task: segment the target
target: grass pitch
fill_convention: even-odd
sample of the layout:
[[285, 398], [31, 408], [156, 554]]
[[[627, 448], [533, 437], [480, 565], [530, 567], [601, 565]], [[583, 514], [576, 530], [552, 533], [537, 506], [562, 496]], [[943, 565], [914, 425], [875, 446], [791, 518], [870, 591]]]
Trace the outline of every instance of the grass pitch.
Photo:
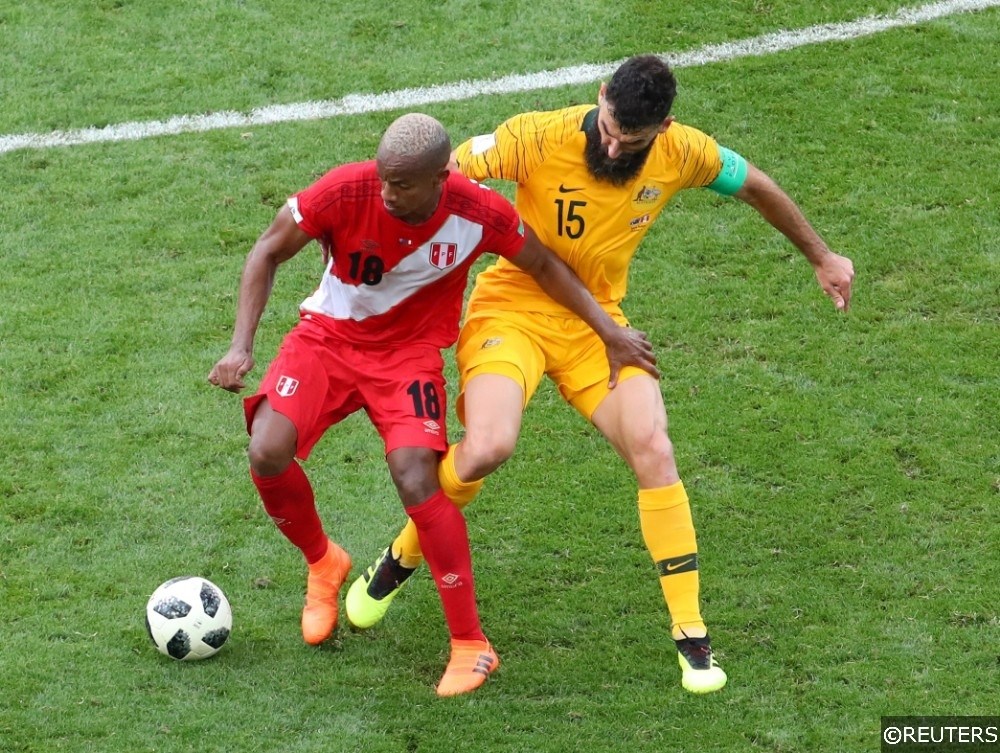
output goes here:
[[[1000, 45], [997, 9], [848, 41], [680, 71], [676, 115], [748, 157], [780, 181], [835, 250], [854, 259], [858, 272], [853, 309], [843, 317], [821, 296], [804, 259], [745, 205], [690, 191], [665, 213], [637, 255], [626, 312], [657, 344], [678, 460], [693, 501], [702, 555], [704, 610], [731, 683], [722, 693], [697, 698], [682, 692], [659, 590], [637, 528], [634, 481], [605, 442], [544, 386], [529, 408], [517, 456], [491, 479], [469, 515], [483, 621], [504, 662], [496, 678], [471, 697], [439, 702], [432, 693], [448, 651], [440, 608], [427, 575], [417, 576], [381, 626], [310, 650], [297, 633], [305, 571], [298, 554], [272, 529], [246, 476], [240, 403], [204, 380], [230, 337], [238, 275], [249, 247], [286, 196], [335, 163], [369, 157], [392, 113], [0, 155], [0, 333], [0, 597], [6, 630], [0, 649], [0, 749], [7, 751], [554, 751], [856, 751], [876, 749], [880, 715], [996, 713], [1000, 552], [1000, 275], [998, 190], [1000, 83], [985, 66]], [[294, 102], [620, 59], [636, 52], [665, 52], [896, 9], [889, 2], [639, 4], [446, 2], [362, 6], [254, 0], [177, 3], [63, 0], [0, 10], [0, 134], [39, 132]], [[373, 429], [359, 416], [330, 431], [307, 464], [329, 529], [365, 567], [402, 519]], [[235, 632], [220, 656], [201, 664], [172, 663], [155, 652], [142, 627], [144, 601], [161, 580], [187, 573], [206, 576], [224, 588], [235, 610]], [[490, 128], [513, 112], [594, 100], [595, 84], [428, 106], [458, 140]], [[257, 341], [258, 379], [320, 272], [319, 254], [304, 254], [282, 269]]]

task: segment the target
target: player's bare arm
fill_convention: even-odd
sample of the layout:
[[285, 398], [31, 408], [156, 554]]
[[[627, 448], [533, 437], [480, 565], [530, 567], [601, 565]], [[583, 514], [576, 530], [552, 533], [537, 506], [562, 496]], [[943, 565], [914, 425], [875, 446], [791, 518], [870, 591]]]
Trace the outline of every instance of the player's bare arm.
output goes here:
[[853, 264], [850, 259], [832, 252], [813, 228], [795, 203], [772, 178], [748, 162], [745, 184], [734, 195], [752, 207], [765, 219], [792, 242], [812, 265], [818, 282], [823, 290], [833, 301], [837, 309], [845, 311], [849, 308], [854, 274]]
[[213, 367], [208, 377], [209, 382], [229, 391], [237, 392], [245, 388], [244, 377], [254, 366], [252, 354], [256, 331], [270, 294], [278, 266], [298, 253], [312, 238], [298, 227], [287, 206], [283, 206], [270, 226], [257, 240], [247, 258], [241, 278], [234, 334], [228, 352]]
[[556, 301], [569, 309], [589, 325], [604, 342], [610, 367], [609, 387], [613, 388], [617, 384], [619, 373], [624, 366], [634, 366], [647, 372], [655, 378], [660, 378], [652, 346], [644, 332], [618, 325], [598, 303], [570, 267], [554, 253], [541, 243], [531, 229], [525, 225], [526, 243], [522, 250], [512, 261], [524, 271], [532, 276], [543, 290]]

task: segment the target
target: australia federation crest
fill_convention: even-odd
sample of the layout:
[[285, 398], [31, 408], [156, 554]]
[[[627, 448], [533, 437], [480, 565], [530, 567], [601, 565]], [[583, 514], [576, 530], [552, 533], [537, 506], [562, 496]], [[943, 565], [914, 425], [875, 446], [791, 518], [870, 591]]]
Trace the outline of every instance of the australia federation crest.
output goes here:
[[633, 207], [638, 210], [648, 209], [658, 204], [662, 195], [662, 191], [658, 186], [645, 184], [636, 191], [632, 198]]

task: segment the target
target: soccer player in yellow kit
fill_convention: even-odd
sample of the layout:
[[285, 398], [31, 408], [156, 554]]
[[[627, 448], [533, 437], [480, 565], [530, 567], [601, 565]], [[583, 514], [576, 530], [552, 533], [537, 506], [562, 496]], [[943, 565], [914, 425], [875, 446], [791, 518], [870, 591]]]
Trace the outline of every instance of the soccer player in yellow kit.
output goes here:
[[[669, 115], [677, 85], [668, 66], [656, 56], [639, 56], [626, 61], [600, 90], [598, 104], [514, 116], [492, 133], [463, 142], [454, 155], [459, 170], [472, 179], [505, 179], [517, 182], [516, 207], [541, 240], [570, 265], [611, 317], [625, 324], [622, 308], [630, 260], [647, 231], [673, 195], [684, 188], [706, 187], [748, 203], [798, 248], [811, 264], [821, 287], [841, 311], [848, 308], [854, 272], [851, 260], [831, 252], [794, 203], [774, 181], [739, 155], [698, 130], [678, 123]], [[439, 479], [446, 494], [461, 507], [474, 499], [486, 476], [513, 455], [523, 411], [544, 374], [550, 376], [565, 399], [606, 437], [637, 476], [640, 529], [653, 561], [670, 615], [684, 688], [697, 694], [721, 690], [728, 678], [714, 658], [700, 606], [697, 544], [691, 511], [667, 431], [667, 416], [656, 377], [635, 367], [624, 368], [612, 385], [602, 343], [585, 324], [545, 295], [531, 278], [503, 259], [478, 276], [457, 347], [460, 380], [459, 415], [467, 429], [464, 438], [448, 450], [439, 467]], [[422, 560], [412, 521], [368, 570], [353, 583], [346, 600], [348, 620], [358, 628], [370, 627], [381, 619], [403, 582]]]

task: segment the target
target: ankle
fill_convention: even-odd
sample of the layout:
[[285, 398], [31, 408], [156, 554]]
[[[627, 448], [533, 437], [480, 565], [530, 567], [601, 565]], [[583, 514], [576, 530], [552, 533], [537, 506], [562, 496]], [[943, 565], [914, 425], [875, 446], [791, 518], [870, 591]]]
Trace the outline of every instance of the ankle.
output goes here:
[[675, 641], [687, 639], [702, 639], [707, 637], [708, 633], [707, 628], [703, 622], [692, 622], [694, 623], [675, 624], [672, 629], [672, 636]]
[[308, 567], [310, 574], [317, 575], [324, 575], [338, 570], [341, 560], [346, 553], [337, 544], [332, 541], [328, 540], [328, 546], [324, 555], [318, 560], [312, 563], [308, 563]]
[[490, 649], [491, 645], [484, 635], [480, 632], [481, 637], [465, 637], [461, 638], [451, 637], [450, 644], [452, 650], [473, 650], [482, 651]]

